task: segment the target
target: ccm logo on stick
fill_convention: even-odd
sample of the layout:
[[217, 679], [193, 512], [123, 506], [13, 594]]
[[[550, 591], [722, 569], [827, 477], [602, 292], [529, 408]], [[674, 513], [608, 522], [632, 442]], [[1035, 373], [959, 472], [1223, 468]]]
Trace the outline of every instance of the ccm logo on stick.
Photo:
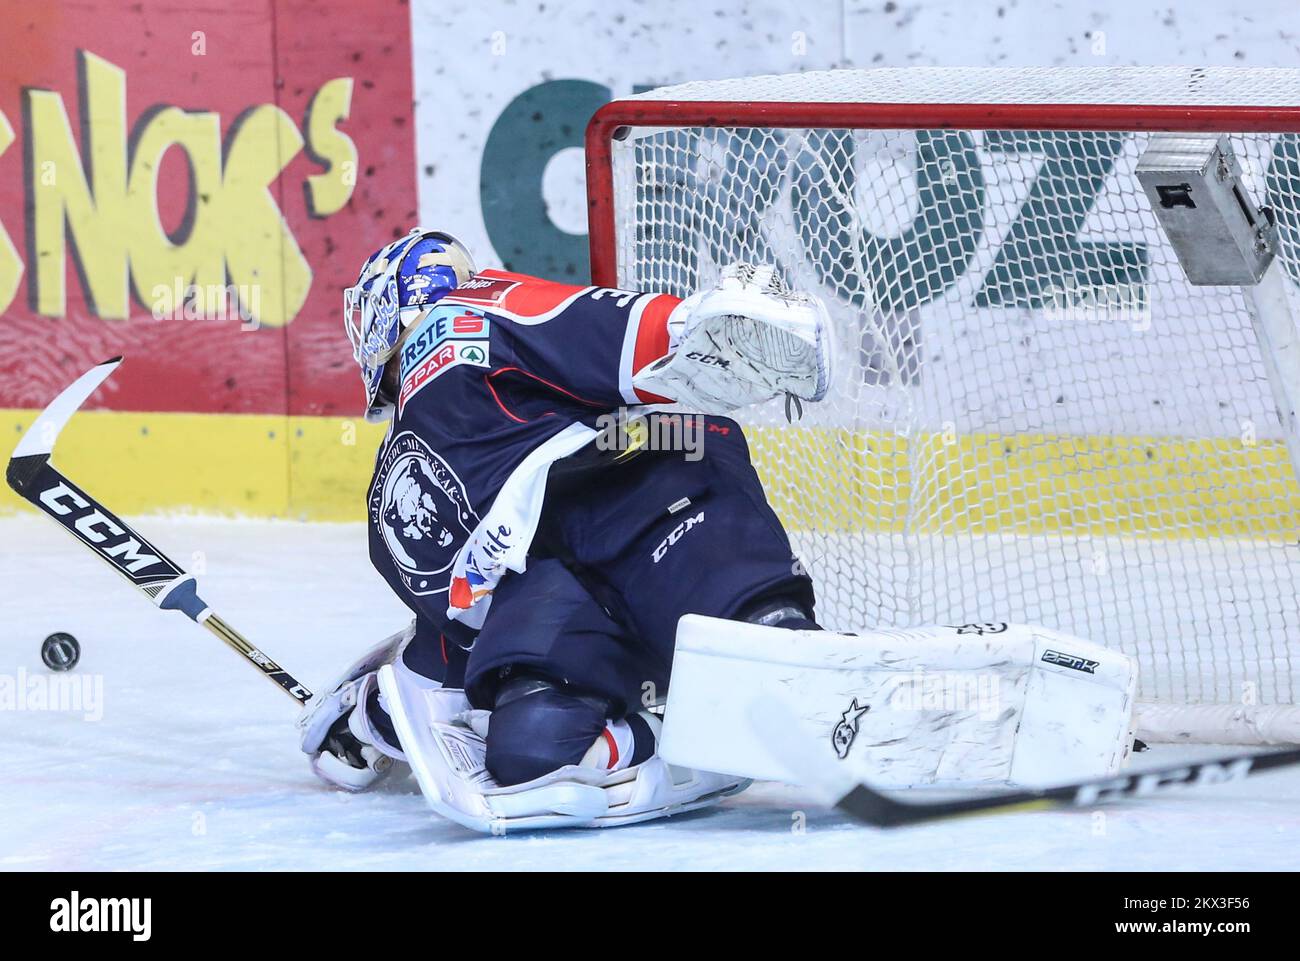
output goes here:
[[129, 535], [117, 524], [64, 483], [60, 483], [39, 493], [39, 500], [52, 513], [62, 518], [69, 518], [76, 511], [85, 511], [82, 515], [71, 521], [71, 525], [80, 536], [89, 543], [102, 545], [111, 539], [120, 538], [119, 542], [100, 548], [105, 555], [116, 558], [124, 568], [134, 574], [158, 562], [159, 558], [152, 554], [140, 552], [141, 543]]

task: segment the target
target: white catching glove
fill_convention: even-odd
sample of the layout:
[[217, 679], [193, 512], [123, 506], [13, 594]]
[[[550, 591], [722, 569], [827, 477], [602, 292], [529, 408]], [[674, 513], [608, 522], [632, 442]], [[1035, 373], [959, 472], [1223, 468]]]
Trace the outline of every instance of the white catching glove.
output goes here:
[[723, 269], [717, 287], [694, 294], [678, 305], [668, 323], [674, 349], [633, 376], [634, 387], [664, 396], [700, 413], [721, 414], [788, 393], [809, 401], [821, 401], [828, 392], [833, 373], [832, 348], [828, 314], [823, 303], [811, 294], [791, 292], [771, 266], [737, 263]]
[[414, 619], [407, 628], [386, 638], [353, 663], [327, 691], [317, 693], [305, 706], [297, 721], [302, 751], [308, 755], [312, 770], [325, 782], [348, 791], [356, 792], [368, 789], [394, 770], [394, 759], [402, 760], [403, 756], [398, 746], [383, 744], [381, 736], [371, 728], [366, 716], [365, 702], [377, 684], [376, 673], [380, 666], [393, 663], [403, 646], [415, 633]]

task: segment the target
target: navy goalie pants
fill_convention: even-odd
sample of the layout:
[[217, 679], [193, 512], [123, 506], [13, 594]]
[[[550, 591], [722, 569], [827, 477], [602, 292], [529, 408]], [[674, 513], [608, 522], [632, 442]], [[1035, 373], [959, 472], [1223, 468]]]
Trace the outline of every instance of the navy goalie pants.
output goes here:
[[[573, 715], [574, 743], [557, 754], [557, 763], [575, 763], [590, 743], [593, 724], [632, 715], [667, 691], [678, 619], [688, 612], [730, 618], [768, 599], [785, 598], [813, 615], [814, 591], [751, 465], [747, 444], [739, 426], [726, 418], [706, 418], [700, 457], [691, 459], [681, 452], [646, 452], [624, 463], [556, 481], [548, 487], [542, 523], [530, 551], [527, 572], [507, 575], [496, 589], [488, 616], [471, 645], [449, 664], [445, 683], [456, 687], [461, 679], [473, 706], [493, 710], [499, 693], [518, 677], [546, 679], [575, 700]], [[413, 640], [403, 659], [422, 674], [421, 662], [442, 661], [445, 653], [426, 649], [445, 642], [436, 637]], [[603, 718], [593, 715], [591, 704], [603, 704]]]

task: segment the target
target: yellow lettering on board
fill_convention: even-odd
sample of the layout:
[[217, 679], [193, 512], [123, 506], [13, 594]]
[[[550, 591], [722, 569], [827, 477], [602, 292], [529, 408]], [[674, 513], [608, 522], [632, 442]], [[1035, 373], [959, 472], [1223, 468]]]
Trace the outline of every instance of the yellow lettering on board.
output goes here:
[[245, 114], [228, 150], [220, 195], [212, 206], [218, 241], [225, 252], [229, 279], [241, 291], [252, 290], [261, 302], [254, 319], [260, 324], [283, 326], [298, 313], [306, 299], [312, 279], [310, 266], [287, 226], [270, 186], [302, 147], [303, 139], [289, 116], [278, 107], [266, 103]]
[[[18, 251], [4, 227], [0, 223], [0, 311], [4, 311], [12, 302], [17, 292], [24, 267]], [[5, 115], [0, 111], [0, 156], [12, 144], [15, 138], [13, 129]]]
[[33, 267], [37, 312], [47, 316], [66, 315], [66, 221], [92, 308], [99, 317], [124, 320], [128, 315], [128, 255], [126, 225], [126, 127], [125, 72], [89, 52], [81, 52], [86, 80], [84, 108], [89, 120], [89, 143], [82, 145], [92, 177], [89, 183], [62, 98], [52, 91], [26, 90], [30, 127], [32, 170], [30, 219], [37, 261]]
[[[128, 185], [128, 219], [122, 226], [128, 237], [132, 280], [138, 301], [149, 306], [156, 317], [178, 316], [187, 299], [185, 291], [192, 284], [197, 289], [201, 316], [222, 316], [225, 269], [224, 257], [213, 222], [212, 205], [219, 194], [222, 180], [220, 118], [215, 112], [186, 112], [176, 107], [166, 107], [152, 117], [135, 144]], [[184, 151], [191, 171], [191, 192], [185, 221], [179, 226], [175, 240], [167, 236], [158, 207], [158, 174], [164, 156], [174, 146]]]
[[[272, 186], [304, 146], [304, 138], [288, 114], [271, 103], [245, 111], [222, 145], [221, 120], [217, 113], [164, 107], [147, 116], [132, 147], [127, 146], [126, 72], [89, 52], [81, 52], [85, 88], [82, 106], [87, 134], [79, 150], [62, 96], [50, 90], [26, 90], [31, 142], [30, 218], [37, 259], [31, 279], [37, 312], [49, 316], [66, 316], [66, 259], [75, 256], [92, 312], [107, 319], [126, 319], [132, 294], [157, 317], [239, 319], [257, 325], [284, 326], [300, 311], [311, 288], [312, 272], [279, 207]], [[306, 119], [311, 157], [327, 169], [307, 178], [307, 203], [312, 216], [324, 217], [343, 208], [355, 188], [357, 145], [336, 126], [349, 115], [353, 78], [326, 81], [313, 97]], [[164, 157], [173, 147], [184, 151], [192, 176], [185, 220], [169, 237], [158, 207], [158, 175]], [[0, 306], [13, 299], [24, 268], [16, 250], [0, 227]], [[0, 153], [13, 141], [13, 131], [0, 115]]]
[[308, 176], [306, 193], [309, 212], [313, 217], [324, 218], [342, 209], [352, 195], [356, 182], [359, 151], [352, 139], [338, 128], [339, 122], [348, 119], [353, 88], [352, 77], [339, 77], [326, 82], [313, 96], [304, 119], [304, 129], [308, 154], [316, 161], [327, 168], [326, 172]]

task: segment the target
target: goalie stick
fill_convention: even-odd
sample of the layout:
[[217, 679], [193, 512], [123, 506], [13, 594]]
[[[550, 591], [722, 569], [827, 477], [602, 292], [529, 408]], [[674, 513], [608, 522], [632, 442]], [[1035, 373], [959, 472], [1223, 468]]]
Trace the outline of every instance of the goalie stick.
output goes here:
[[801, 723], [788, 706], [768, 697], [751, 705], [750, 719], [767, 740], [773, 755], [798, 777], [801, 783], [819, 789], [832, 798], [831, 806], [857, 821], [879, 828], [900, 827], [959, 817], [1091, 806], [1132, 797], [1145, 797], [1186, 787], [1235, 782], [1255, 773], [1300, 764], [1300, 748], [1264, 753], [1232, 755], [1209, 760], [1155, 768], [1046, 788], [1018, 790], [966, 798], [925, 802], [902, 802], [840, 771], [800, 728]]
[[10, 488], [54, 520], [150, 598], [161, 610], [179, 610], [221, 639], [301, 704], [312, 696], [312, 692], [225, 622], [198, 596], [196, 580], [140, 534], [53, 467], [50, 462], [55, 442], [69, 419], [122, 362], [119, 356], [95, 366], [62, 391], [32, 424], [13, 451], [5, 474]]

